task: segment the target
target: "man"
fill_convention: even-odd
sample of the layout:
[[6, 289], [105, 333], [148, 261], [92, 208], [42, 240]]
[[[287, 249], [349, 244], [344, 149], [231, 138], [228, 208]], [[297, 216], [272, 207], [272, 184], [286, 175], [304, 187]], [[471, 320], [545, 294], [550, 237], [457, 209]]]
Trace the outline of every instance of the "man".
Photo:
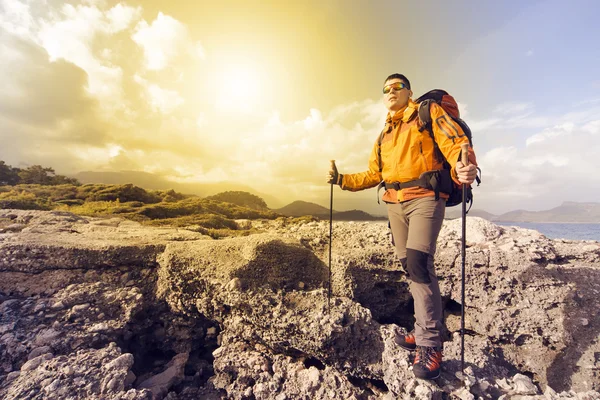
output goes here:
[[[442, 306], [437, 277], [434, 268], [434, 257], [437, 239], [444, 217], [447, 194], [432, 189], [431, 185], [417, 185], [425, 179], [429, 182], [432, 175], [424, 173], [443, 169], [443, 159], [436, 154], [436, 148], [429, 132], [425, 129], [418, 130], [423, 126], [418, 116], [418, 105], [411, 100], [412, 93], [409, 80], [403, 74], [392, 74], [384, 82], [383, 101], [389, 111], [384, 129], [372, 150], [367, 171], [353, 174], [339, 174], [334, 164], [326, 182], [338, 184], [344, 190], [357, 191], [377, 186], [381, 181], [385, 182], [386, 190], [382, 198], [387, 205], [389, 219], [395, 246], [403, 268], [408, 274], [410, 291], [414, 301], [415, 315], [415, 331], [396, 339], [404, 349], [417, 350], [413, 366], [414, 376], [424, 379], [434, 379], [439, 377], [442, 358], [441, 332], [442, 328]], [[461, 144], [469, 142], [459, 125], [437, 104], [430, 105], [431, 127], [437, 146], [451, 167], [450, 176], [457, 183], [472, 184], [477, 174], [475, 153], [469, 148], [469, 165], [465, 167], [460, 160]]]

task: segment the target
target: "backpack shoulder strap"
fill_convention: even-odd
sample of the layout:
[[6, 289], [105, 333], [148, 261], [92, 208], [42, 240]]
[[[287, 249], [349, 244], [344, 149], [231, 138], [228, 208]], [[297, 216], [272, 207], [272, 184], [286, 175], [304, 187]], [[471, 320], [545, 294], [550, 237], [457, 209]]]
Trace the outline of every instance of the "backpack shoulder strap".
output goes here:
[[382, 172], [382, 168], [381, 151], [381, 147], [384, 135], [386, 134], [386, 129], [384, 128], [380, 134], [378, 138], [377, 145], [377, 154], [378, 158], [379, 172]]
[[428, 129], [428, 127], [431, 123], [430, 107], [431, 103], [434, 100], [428, 99], [426, 99], [419, 103], [418, 114], [420, 120], [422, 124], [421, 131], [425, 129]]
[[419, 129], [419, 131], [427, 130], [430, 136], [433, 141], [434, 149], [434, 155], [439, 162], [445, 163], [446, 160], [441, 151], [435, 139], [432, 127], [432, 121], [430, 113], [431, 103], [436, 101], [432, 99], [426, 99], [419, 103], [418, 115], [422, 125]]

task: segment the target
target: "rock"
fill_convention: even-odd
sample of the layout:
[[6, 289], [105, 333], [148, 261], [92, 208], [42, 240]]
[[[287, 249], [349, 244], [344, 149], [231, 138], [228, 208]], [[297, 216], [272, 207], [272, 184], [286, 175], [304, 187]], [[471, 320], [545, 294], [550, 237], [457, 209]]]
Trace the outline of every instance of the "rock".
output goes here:
[[125, 387], [130, 387], [135, 382], [137, 377], [136, 376], [132, 371], [128, 371], [127, 376], [124, 383]]
[[227, 283], [226, 288], [228, 290], [241, 290], [242, 288], [241, 280], [238, 278], [233, 278]]
[[27, 227], [28, 226], [24, 224], [14, 223], [16, 224], [11, 224], [4, 227], [0, 229], [0, 233], [15, 232], [19, 232], [23, 230], [23, 229]]
[[41, 347], [37, 347], [33, 349], [32, 350], [29, 354], [28, 356], [28, 360], [30, 360], [44, 354], [51, 353], [52, 353], [52, 350], [50, 346], [43, 346]]
[[130, 370], [134, 363], [134, 357], [131, 353], [127, 353], [122, 355], [105, 365], [106, 370], [107, 369], [121, 369]]
[[555, 391], [549, 386], [546, 386], [545, 390], [544, 391], [544, 398], [547, 400], [558, 400], [559, 398], [559, 397]]
[[90, 304], [88, 303], [84, 303], [86, 304], [81, 304], [73, 306], [71, 310], [72, 314], [75, 315], [81, 315], [82, 313], [90, 308]]
[[14, 372], [10, 372], [6, 377], [6, 382], [10, 382], [17, 378], [18, 378], [21, 373], [20, 371], [12, 371]]
[[208, 336], [212, 337], [216, 335], [217, 333], [217, 329], [215, 327], [211, 327], [207, 329], [206, 334]]
[[[298, 281], [302, 281], [314, 287], [320, 286], [327, 278], [327, 270], [322, 262], [311, 252], [297, 242], [274, 235], [266, 234], [259, 234], [241, 238], [224, 239], [217, 241], [202, 241], [169, 244], [159, 259], [161, 266], [159, 274], [159, 294], [170, 296], [171, 279], [176, 276], [190, 282], [210, 281], [212, 286], [217, 282], [224, 286], [230, 285], [234, 287], [239, 286], [243, 289], [258, 289], [262, 287], [270, 287], [276, 289], [288, 287], [293, 289]], [[240, 283], [234, 279], [239, 279]]]
[[184, 376], [184, 368], [189, 356], [189, 353], [183, 353], [175, 356], [173, 358], [167, 365], [166, 370], [140, 383], [139, 387], [137, 388], [150, 390], [155, 398], [162, 398], [172, 386], [181, 382]]
[[36, 337], [34, 341], [36, 345], [41, 347], [49, 344], [56, 339], [60, 337], [61, 333], [60, 331], [50, 328], [48, 329], [42, 330]]
[[470, 393], [468, 389], [464, 388], [462, 388], [458, 390], [451, 393], [459, 399], [464, 400], [475, 400], [475, 396], [471, 393]]
[[65, 306], [61, 301], [60, 301], [58, 301], [52, 305], [51, 308], [51, 309], [57, 311], [55, 310], [60, 310], [66, 307]]
[[37, 368], [43, 362], [53, 358], [52, 354], [43, 354], [26, 362], [26, 363], [22, 365], [21, 370], [21, 372], [25, 372], [33, 370]]
[[103, 322], [95, 324], [89, 328], [90, 332], [99, 332], [106, 331], [110, 329], [109, 325], [106, 323]]
[[[543, 398], [596, 398], [600, 384], [597, 378], [599, 346], [596, 327], [600, 326], [600, 246], [586, 242], [551, 240], [534, 231], [500, 226], [468, 216], [466, 325], [476, 333], [467, 337], [465, 375], [457, 378], [461, 348], [456, 310], [460, 305], [460, 222], [445, 221], [439, 240], [435, 267], [444, 301], [447, 336], [444, 345], [444, 371], [437, 383], [415, 380], [410, 369], [412, 356], [399, 348], [394, 338], [412, 327], [413, 320], [408, 282], [395, 256], [385, 222], [333, 223], [332, 280], [333, 297], [327, 298], [329, 221], [289, 225], [285, 220], [252, 222], [263, 234], [216, 241], [182, 229], [144, 226], [117, 218], [106, 221], [64, 213], [0, 210], [0, 219], [12, 214], [16, 223], [28, 220], [23, 231], [4, 233], [0, 242], [0, 373], [3, 377], [0, 398], [29, 398], [33, 395], [61, 398], [147, 399], [177, 389], [166, 398], [345, 399], [372, 399], [507, 398], [540, 400], [538, 385], [544, 392]], [[137, 380], [148, 387], [131, 388], [137, 378], [131, 368], [143, 370]], [[179, 354], [157, 375], [167, 354]], [[520, 370], [535, 375], [535, 383], [525, 375], [510, 377]]]
[[[150, 266], [154, 264], [157, 256], [164, 248], [166, 244], [172, 241], [208, 239], [207, 237], [195, 232], [162, 228], [148, 229], [138, 223], [116, 219], [107, 225], [106, 220], [82, 217], [69, 213], [53, 215], [47, 212], [16, 210], [20, 217], [30, 217], [27, 228], [4, 239], [0, 244], [0, 254], [11, 254], [10, 258], [0, 256], [0, 271], [25, 271], [29, 273], [36, 273], [51, 268], [89, 269], [95, 267], [129, 265], [136, 264]], [[72, 231], [77, 231], [79, 235], [73, 235]]]
[[524, 395], [533, 395], [538, 393], [538, 390], [529, 377], [521, 374], [516, 374], [513, 378], [513, 382], [514, 388], [513, 390], [515, 394]]

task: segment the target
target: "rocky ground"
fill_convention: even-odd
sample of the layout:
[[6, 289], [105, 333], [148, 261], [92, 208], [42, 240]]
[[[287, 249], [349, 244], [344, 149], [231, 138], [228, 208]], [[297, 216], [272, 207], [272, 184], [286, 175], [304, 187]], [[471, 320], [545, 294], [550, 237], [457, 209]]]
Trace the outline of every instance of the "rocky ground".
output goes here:
[[398, 267], [385, 222], [338, 222], [333, 227], [331, 295], [329, 299], [328, 222], [251, 221], [264, 234], [217, 240], [183, 228], [151, 228], [120, 219], [95, 219], [59, 212], [0, 210], [0, 399], [450, 399], [600, 399], [600, 243], [549, 239], [535, 231], [497, 226], [479, 218], [468, 218], [465, 361], [466, 370], [460, 373], [460, 307], [461, 291], [460, 220], [445, 222], [438, 243], [437, 267], [445, 308], [444, 372], [436, 381], [416, 380], [410, 370], [413, 355], [397, 347], [395, 336], [412, 327], [412, 304], [405, 275]]

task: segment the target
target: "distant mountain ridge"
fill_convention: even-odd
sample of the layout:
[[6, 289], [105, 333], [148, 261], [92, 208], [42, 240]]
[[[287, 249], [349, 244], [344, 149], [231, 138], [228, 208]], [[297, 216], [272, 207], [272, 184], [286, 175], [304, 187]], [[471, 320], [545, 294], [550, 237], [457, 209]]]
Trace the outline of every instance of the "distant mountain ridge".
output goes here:
[[[286, 216], [298, 217], [303, 216], [312, 216], [321, 219], [328, 219], [330, 216], [330, 210], [327, 208], [314, 203], [299, 200], [291, 203], [281, 208], [272, 210]], [[386, 217], [374, 216], [363, 211], [359, 210], [339, 211], [333, 210], [334, 219], [338, 221], [359, 221], [382, 220], [386, 220]]]
[[[472, 209], [468, 211], [468, 216], [472, 216], [479, 217], [485, 219], [489, 221], [494, 221], [498, 216], [483, 210], [477, 209]], [[445, 219], [451, 219], [460, 218], [462, 213], [462, 205], [456, 205], [458, 206], [446, 208]]]
[[510, 222], [544, 222], [567, 223], [600, 223], [600, 203], [592, 202], [581, 202], [565, 201], [559, 206], [549, 210], [539, 211], [535, 211], [517, 210], [506, 213], [496, 217], [493, 221]]
[[[516, 210], [499, 215], [495, 215], [485, 211], [476, 209], [469, 210], [468, 216], [477, 216], [495, 222], [516, 222], [539, 223], [600, 223], [600, 203], [594, 202], [583, 202], [565, 201], [560, 206], [547, 210], [538, 211]], [[452, 219], [461, 217], [461, 205], [446, 209], [446, 219]]]

